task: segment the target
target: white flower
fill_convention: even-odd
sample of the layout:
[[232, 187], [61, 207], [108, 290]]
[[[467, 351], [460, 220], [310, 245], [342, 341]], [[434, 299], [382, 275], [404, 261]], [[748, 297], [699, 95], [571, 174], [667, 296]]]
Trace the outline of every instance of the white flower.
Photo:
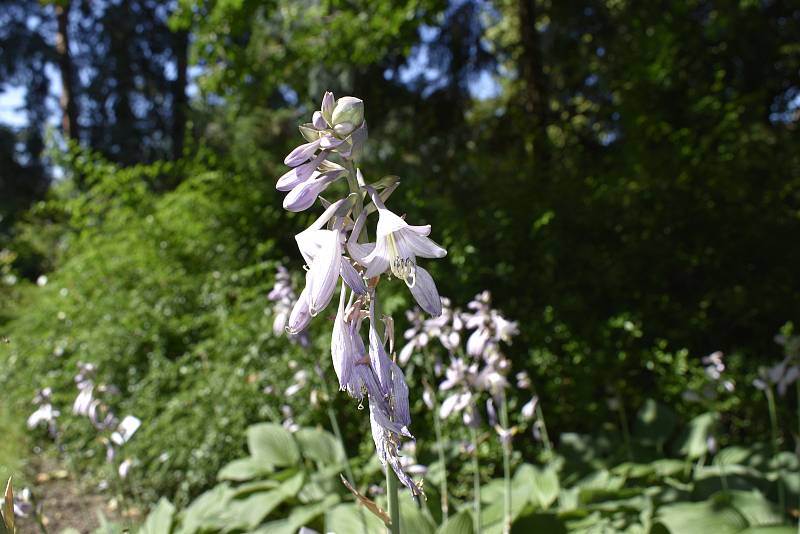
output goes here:
[[129, 441], [141, 425], [141, 420], [134, 416], [128, 415], [121, 421], [116, 430], [111, 436], [112, 441], [119, 446], [121, 446]]

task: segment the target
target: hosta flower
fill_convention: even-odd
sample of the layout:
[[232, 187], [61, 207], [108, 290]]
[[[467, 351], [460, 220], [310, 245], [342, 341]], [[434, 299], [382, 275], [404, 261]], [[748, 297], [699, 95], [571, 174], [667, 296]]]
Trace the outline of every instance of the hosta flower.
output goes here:
[[377, 207], [379, 216], [375, 249], [360, 261], [367, 269], [365, 276], [369, 278], [380, 275], [388, 270], [397, 277], [403, 280], [409, 287], [413, 287], [417, 281], [417, 272], [416, 257], [441, 258], [446, 255], [446, 250], [427, 237], [431, 229], [430, 225], [418, 226], [410, 226], [401, 218], [386, 208], [378, 195], [372, 190], [373, 201]]
[[[293, 289], [289, 272], [284, 266], [278, 265], [274, 286], [268, 295], [268, 299], [274, 303], [273, 310], [274, 317], [273, 322], [273, 333], [277, 336], [281, 335], [288, 327], [294, 305], [298, 301]], [[308, 333], [304, 330], [296, 334], [289, 333], [288, 337], [293, 343], [297, 343], [304, 347], [310, 346], [310, 339]]]
[[331, 205], [321, 217], [310, 227], [295, 237], [300, 251], [309, 267], [306, 277], [306, 287], [300, 299], [305, 298], [310, 316], [315, 316], [328, 305], [333, 295], [337, 281], [340, 275], [353, 290], [359, 293], [366, 293], [366, 287], [361, 277], [350, 263], [343, 256], [341, 225], [341, 217], [334, 230], [322, 229], [325, 224], [347, 200], [343, 199]]
[[537, 405], [538, 405], [538, 396], [535, 395], [522, 407], [521, 412], [523, 419], [530, 420], [534, 418]]
[[[359, 234], [354, 230], [348, 243], [348, 250], [355, 260], [366, 267], [365, 277], [369, 279], [390, 270], [392, 274], [403, 280], [422, 309], [434, 316], [441, 315], [441, 300], [433, 280], [428, 272], [416, 264], [416, 257], [439, 258], [446, 256], [446, 250], [427, 237], [430, 233], [430, 225], [420, 226], [410, 226], [401, 218], [387, 209], [375, 191], [370, 188], [370, 192], [379, 215], [376, 240], [375, 244], [358, 244], [352, 236]], [[360, 228], [364, 221], [357, 221], [355, 227]]]
[[119, 446], [126, 444], [141, 426], [141, 420], [134, 416], [128, 414], [120, 423], [115, 432], [112, 433], [111, 437], [111, 441]]
[[33, 429], [42, 423], [46, 424], [50, 437], [56, 438], [57, 432], [56, 419], [61, 413], [52, 406], [51, 399], [52, 392], [51, 388], [47, 387], [38, 391], [33, 400], [33, 404], [38, 408], [27, 418], [27, 425], [29, 429]]

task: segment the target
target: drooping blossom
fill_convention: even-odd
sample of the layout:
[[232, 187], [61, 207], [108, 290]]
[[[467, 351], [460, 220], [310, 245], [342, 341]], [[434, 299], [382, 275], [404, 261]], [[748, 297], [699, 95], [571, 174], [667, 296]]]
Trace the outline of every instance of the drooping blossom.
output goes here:
[[[398, 184], [397, 179], [383, 179], [369, 185], [354, 162], [362, 150], [367, 136], [363, 101], [353, 97], [336, 98], [329, 92], [324, 95], [320, 110], [314, 112], [310, 122], [299, 127], [306, 142], [292, 150], [284, 161], [291, 169], [278, 179], [277, 189], [288, 192], [283, 205], [288, 211], [300, 211], [310, 208], [319, 200], [326, 210], [309, 228], [294, 236], [307, 268], [305, 286], [289, 312], [285, 306], [277, 319], [289, 334], [299, 333], [327, 307], [340, 287], [338, 304], [331, 339], [331, 358], [340, 388], [361, 402], [368, 401], [372, 434], [378, 457], [384, 468], [392, 468], [403, 483], [416, 495], [420, 490], [403, 467], [398, 450], [404, 439], [411, 438], [408, 392], [403, 372], [393, 359], [394, 344], [392, 319], [377, 317], [377, 288], [382, 274], [389, 272], [403, 279], [422, 308], [435, 316], [441, 313], [441, 301], [430, 273], [416, 266], [416, 257], [442, 257], [447, 253], [427, 237], [431, 231], [429, 226], [411, 226], [386, 208], [385, 201]], [[376, 242], [368, 243], [366, 226], [368, 214], [378, 211]], [[350, 193], [334, 201], [325, 200], [320, 195], [337, 189], [346, 182]], [[296, 373], [294, 383], [286, 393], [294, 393], [304, 383]], [[286, 291], [275, 290], [275, 299], [284, 299]], [[364, 342], [362, 329], [366, 326], [368, 343]], [[294, 425], [290, 413], [284, 424]]]
[[[268, 295], [268, 299], [273, 302], [273, 312], [274, 316], [273, 325], [273, 333], [276, 335], [281, 335], [287, 326], [291, 313], [293, 307], [298, 300], [293, 289], [289, 272], [284, 266], [278, 265], [274, 286]], [[291, 341], [305, 347], [310, 346], [310, 338], [306, 330], [302, 330], [298, 333], [292, 334], [288, 336]]]

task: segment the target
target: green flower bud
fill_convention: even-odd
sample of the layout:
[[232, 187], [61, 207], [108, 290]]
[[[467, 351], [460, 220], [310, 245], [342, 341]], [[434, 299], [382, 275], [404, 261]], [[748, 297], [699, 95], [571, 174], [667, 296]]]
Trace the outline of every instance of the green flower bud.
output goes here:
[[[362, 124], [364, 120], [364, 108], [362, 99], [348, 96], [338, 99], [332, 113], [332, 124], [335, 130], [337, 125], [342, 125], [341, 130], [347, 130], [345, 136], [354, 130]], [[351, 123], [345, 127], [344, 123]]]

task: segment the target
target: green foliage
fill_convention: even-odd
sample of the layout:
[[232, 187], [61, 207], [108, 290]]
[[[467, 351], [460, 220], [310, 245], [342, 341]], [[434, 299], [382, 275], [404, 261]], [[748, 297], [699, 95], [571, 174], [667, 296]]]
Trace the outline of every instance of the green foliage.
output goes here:
[[[773, 501], [777, 471], [763, 463], [765, 469], [758, 468], [760, 447], [725, 449], [714, 458], [714, 467], [704, 467], [685, 454], [682, 459], [618, 463], [606, 462], [590, 440], [580, 441], [587, 458], [593, 458], [592, 472], [585, 472], [585, 465], [558, 454], [542, 467], [521, 462], [511, 480], [512, 532], [583, 533], [606, 531], [634, 533], [775, 532], [789, 532], [786, 519]], [[173, 515], [171, 506], [162, 500], [142, 527], [176, 518], [175, 533], [214, 532], [294, 532], [303, 525], [323, 532], [384, 533], [385, 525], [365, 508], [348, 502], [349, 496], [337, 479], [343, 460], [339, 455], [320, 457], [321, 446], [337, 443], [333, 435], [317, 428], [302, 428], [293, 434], [277, 425], [259, 424], [249, 428], [250, 457], [233, 462], [252, 461], [253, 467], [247, 482], [223, 482], [194, 500], [186, 509]], [[471, 499], [450, 501], [453, 511], [447, 521], [436, 522], [430, 509], [439, 503], [431, 497], [420, 507], [406, 495], [401, 495], [401, 532], [412, 534], [472, 534]], [[503, 532], [503, 480], [493, 478], [482, 487], [481, 531], [491, 534]], [[718, 478], [725, 477], [731, 487], [703, 493], [709, 470]], [[276, 443], [293, 452], [281, 458], [282, 469], [273, 469]], [[752, 480], [745, 484], [736, 481], [737, 473], [748, 471]], [[654, 446], [647, 436], [640, 442], [644, 446]], [[357, 481], [366, 472], [358, 470]], [[314, 487], [321, 484], [325, 489], [320, 492]], [[382, 496], [376, 504], [385, 505]]]

